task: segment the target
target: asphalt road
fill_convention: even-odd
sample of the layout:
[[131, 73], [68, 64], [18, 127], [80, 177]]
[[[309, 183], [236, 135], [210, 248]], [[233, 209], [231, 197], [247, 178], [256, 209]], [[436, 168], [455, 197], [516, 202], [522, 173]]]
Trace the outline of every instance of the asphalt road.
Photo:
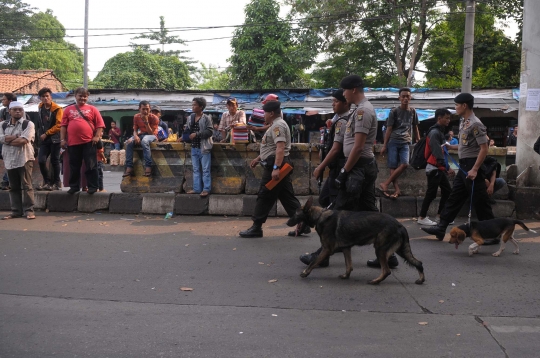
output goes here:
[[[288, 231], [282, 218], [271, 218], [265, 226], [264, 239], [241, 239], [236, 234], [251, 224], [249, 218], [225, 217], [176, 217], [167, 221], [157, 216], [128, 216], [104, 214], [78, 214], [39, 213], [35, 221], [16, 219], [0, 222], [0, 357], [387, 357], [538, 357], [540, 345], [540, 273], [539, 236], [518, 229], [515, 236], [520, 240], [520, 255], [513, 255], [511, 246], [498, 258], [490, 256], [498, 247], [483, 247], [478, 255], [468, 257], [466, 244], [457, 250], [446, 242], [439, 242], [424, 235], [412, 220], [402, 220], [411, 237], [413, 254], [425, 264], [426, 280], [425, 285], [416, 285], [417, 271], [402, 264], [378, 287], [366, 283], [380, 272], [365, 266], [366, 260], [373, 257], [373, 248], [353, 248], [354, 271], [348, 281], [336, 277], [345, 271], [343, 255], [332, 256], [330, 267], [316, 270], [305, 280], [298, 276], [305, 266], [297, 259], [300, 254], [318, 248], [316, 233], [300, 239], [282, 236]], [[539, 229], [540, 222], [528, 221], [529, 227]]]

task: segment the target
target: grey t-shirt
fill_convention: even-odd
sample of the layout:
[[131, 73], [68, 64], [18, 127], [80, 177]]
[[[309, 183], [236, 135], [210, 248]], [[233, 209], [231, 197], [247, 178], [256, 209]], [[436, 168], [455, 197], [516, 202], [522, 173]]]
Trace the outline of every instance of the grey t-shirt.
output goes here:
[[345, 157], [350, 157], [349, 156], [354, 145], [355, 137], [355, 133], [363, 133], [367, 135], [364, 147], [360, 155], [361, 158], [374, 158], [373, 149], [373, 144], [375, 140], [377, 132], [377, 118], [372, 104], [365, 97], [350, 114], [345, 129], [344, 133], [343, 150]]
[[410, 108], [406, 110], [404, 110], [399, 107], [392, 109], [387, 120], [387, 127], [392, 127], [392, 131], [389, 140], [399, 144], [406, 143], [412, 143], [412, 127], [418, 124], [418, 117], [416, 112], [414, 108]]
[[280, 117], [273, 120], [273, 122], [270, 128], [268, 128], [263, 137], [261, 142], [260, 153], [261, 160], [266, 160], [270, 155], [275, 155], [278, 142], [285, 142], [284, 156], [288, 156], [291, 148], [291, 136], [290, 131], [286, 122]]
[[480, 144], [488, 143], [486, 128], [478, 118], [473, 114], [468, 119], [461, 122], [459, 129], [459, 134], [458, 155], [460, 159], [471, 158], [476, 158], [480, 151]]

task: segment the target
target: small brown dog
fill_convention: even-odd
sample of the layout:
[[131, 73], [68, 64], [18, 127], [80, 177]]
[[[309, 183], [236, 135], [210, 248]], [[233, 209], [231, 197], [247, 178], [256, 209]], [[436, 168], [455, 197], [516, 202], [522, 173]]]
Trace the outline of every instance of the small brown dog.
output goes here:
[[529, 229], [522, 221], [508, 218], [498, 218], [489, 220], [468, 223], [452, 228], [450, 232], [450, 243], [455, 244], [456, 250], [466, 237], [470, 237], [475, 242], [469, 246], [469, 257], [478, 252], [479, 246], [484, 244], [484, 239], [490, 239], [502, 236], [501, 245], [498, 251], [491, 255], [497, 257], [504, 251], [506, 242], [509, 240], [514, 244], [515, 248], [514, 254], [519, 254], [519, 248], [517, 242], [513, 236], [516, 224], [522, 227], [524, 230], [536, 233], [536, 231]]

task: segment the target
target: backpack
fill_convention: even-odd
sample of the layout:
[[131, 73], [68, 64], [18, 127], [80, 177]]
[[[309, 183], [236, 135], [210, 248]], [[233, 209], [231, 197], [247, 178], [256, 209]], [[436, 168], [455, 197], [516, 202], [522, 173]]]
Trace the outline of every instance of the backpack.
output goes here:
[[158, 129], [157, 136], [159, 142], [163, 141], [168, 138], [168, 133], [165, 131], [163, 127], [159, 126], [158, 125]]
[[[25, 119], [23, 122], [22, 127], [23, 132], [28, 126], [29, 120]], [[2, 128], [4, 132], [7, 128], [8, 124], [9, 124], [7, 120], [2, 122]]]
[[409, 163], [413, 168], [417, 170], [424, 169], [427, 167], [427, 161], [425, 157], [426, 139], [426, 137], [422, 137], [415, 145], [410, 159], [410, 163]]

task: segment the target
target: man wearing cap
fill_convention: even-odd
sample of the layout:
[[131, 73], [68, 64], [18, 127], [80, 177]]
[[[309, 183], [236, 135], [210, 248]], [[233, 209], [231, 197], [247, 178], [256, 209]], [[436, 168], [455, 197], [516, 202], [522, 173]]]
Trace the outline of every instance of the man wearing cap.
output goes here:
[[[472, 196], [472, 200], [479, 221], [488, 220], [494, 218], [485, 181], [485, 176], [481, 168], [488, 151], [488, 140], [485, 127], [479, 119], [473, 114], [474, 97], [468, 93], [462, 93], [454, 98], [456, 114], [462, 117], [459, 130], [459, 144], [455, 146], [443, 144], [447, 147], [458, 151], [460, 169], [454, 180], [452, 191], [446, 203], [437, 226], [425, 227], [420, 228], [425, 232], [434, 235], [442, 242], [448, 225], [455, 219], [464, 203]], [[496, 244], [499, 240], [485, 240], [485, 244]]]
[[[266, 132], [267, 130], [270, 126], [270, 124], [265, 124], [264, 126], [260, 127], [253, 126], [249, 125], [247, 126], [248, 130], [250, 130], [256, 132]], [[263, 106], [267, 103], [271, 101], [278, 101], [279, 99], [278, 95], [272, 94], [268, 94], [265, 99], [261, 102]], [[283, 118], [283, 114], [281, 112], [280, 116]]]
[[25, 113], [22, 103], [13, 100], [9, 105], [9, 112], [11, 117], [9, 122], [5, 121], [0, 126], [0, 143], [2, 143], [2, 154], [7, 171], [11, 188], [10, 191], [11, 213], [2, 219], [9, 219], [19, 217], [26, 215], [27, 219], [35, 219], [34, 208], [34, 196], [32, 184], [32, 172], [34, 161], [34, 151], [32, 143], [35, 137], [35, 127], [32, 121], [25, 119]]
[[[162, 128], [162, 129], [165, 134], [165, 136], [161, 138], [157, 138], [159, 142], [164, 141], [167, 139], [169, 132], [169, 128], [166, 122], [165, 122], [161, 119], [162, 113], [161, 109], [159, 106], [155, 105], [151, 107], [151, 113], [156, 116], [159, 120], [159, 122], [158, 126]], [[159, 132], [159, 127], [158, 130]]]
[[221, 142], [227, 142], [227, 134], [235, 124], [240, 123], [246, 124], [246, 116], [244, 111], [238, 109], [238, 104], [236, 98], [228, 98], [226, 104], [228, 112], [223, 113], [219, 124], [218, 129], [221, 134]]
[[125, 177], [134, 176], [135, 174], [133, 167], [133, 153], [135, 145], [140, 144], [143, 150], [143, 153], [145, 169], [144, 176], [151, 176], [152, 157], [151, 156], [150, 143], [156, 141], [159, 122], [159, 118], [150, 113], [151, 109], [150, 103], [144, 100], [139, 103], [139, 113], [134, 116], [133, 125], [133, 135], [126, 143], [126, 154], [125, 171], [122, 176]]
[[[378, 169], [373, 152], [372, 146], [377, 134], [377, 120], [374, 108], [364, 95], [362, 78], [357, 75], [349, 75], [341, 81], [340, 86], [343, 90], [343, 94], [349, 104], [354, 107], [348, 117], [345, 127], [341, 127], [339, 133], [335, 133], [335, 146], [338, 142], [342, 143], [343, 153], [345, 157], [344, 164], [339, 170], [339, 174], [335, 180], [335, 184], [339, 191], [333, 209], [338, 210], [361, 211], [377, 211], [375, 192], [375, 182], [377, 178]], [[320, 249], [313, 253], [301, 256], [300, 260], [304, 263], [309, 264], [315, 260], [320, 252]], [[389, 260], [389, 266], [394, 267], [398, 266], [397, 258], [393, 255]], [[377, 259], [368, 261], [368, 265], [379, 265]], [[328, 266], [330, 260], [326, 260], [321, 263], [322, 267]]]
[[254, 212], [252, 216], [253, 224], [250, 228], [239, 233], [240, 237], [251, 238], [262, 237], [263, 233], [262, 226], [265, 222], [271, 209], [279, 198], [289, 217], [292, 217], [297, 209], [301, 206], [294, 194], [291, 178], [291, 173], [287, 174], [279, 183], [269, 190], [265, 185], [272, 180], [278, 181], [281, 167], [286, 163], [292, 166], [289, 156], [291, 145], [291, 136], [287, 123], [281, 118], [280, 101], [269, 101], [263, 107], [265, 114], [265, 122], [270, 124], [270, 128], [265, 133], [262, 140], [260, 150], [260, 155], [251, 162], [250, 167], [254, 168], [260, 163], [264, 168]]

